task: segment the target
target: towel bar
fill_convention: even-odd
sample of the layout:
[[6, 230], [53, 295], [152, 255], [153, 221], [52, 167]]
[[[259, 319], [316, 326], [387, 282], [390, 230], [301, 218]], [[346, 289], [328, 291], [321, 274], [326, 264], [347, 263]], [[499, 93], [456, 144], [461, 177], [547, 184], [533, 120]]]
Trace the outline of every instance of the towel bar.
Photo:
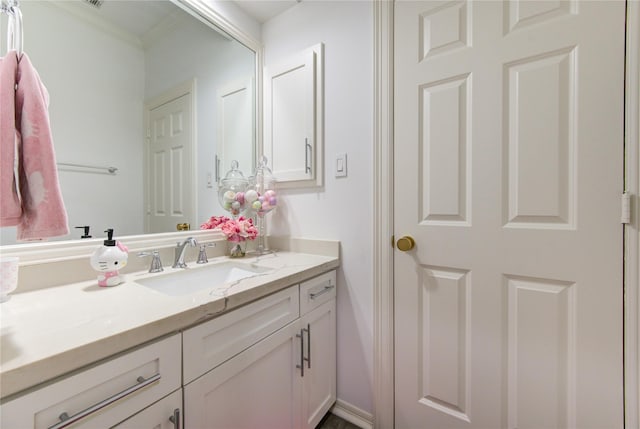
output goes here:
[[105, 171], [109, 174], [115, 175], [118, 169], [118, 168], [111, 166], [105, 167], [80, 164], [68, 163], [60, 163], [60, 162], [56, 164], [60, 167], [64, 167], [83, 168], [88, 169]]

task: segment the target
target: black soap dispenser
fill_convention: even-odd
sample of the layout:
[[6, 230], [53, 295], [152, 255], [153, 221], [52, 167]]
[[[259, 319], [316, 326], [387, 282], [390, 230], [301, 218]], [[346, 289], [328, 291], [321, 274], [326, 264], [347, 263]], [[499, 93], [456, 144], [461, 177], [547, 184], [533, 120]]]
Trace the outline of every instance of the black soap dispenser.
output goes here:
[[80, 238], [82, 239], [91, 238], [93, 237], [90, 235], [90, 226], [86, 225], [82, 226], [77, 226], [74, 228], [79, 229], [83, 229], [83, 234]]

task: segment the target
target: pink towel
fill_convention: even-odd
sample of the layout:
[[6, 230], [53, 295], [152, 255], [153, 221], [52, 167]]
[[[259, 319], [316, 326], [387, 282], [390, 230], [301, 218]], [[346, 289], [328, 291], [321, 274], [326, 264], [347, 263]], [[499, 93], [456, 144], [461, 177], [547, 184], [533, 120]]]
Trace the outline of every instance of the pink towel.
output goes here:
[[35, 240], [69, 234], [68, 223], [57, 174], [57, 169], [48, 113], [48, 93], [26, 54], [23, 54], [18, 64], [17, 89], [15, 95], [16, 125], [19, 144], [19, 182], [23, 213], [17, 231], [17, 240]]
[[9, 52], [4, 58], [0, 58], [0, 226], [14, 226], [20, 223], [22, 209], [16, 179], [14, 172], [16, 157], [15, 96], [15, 87], [18, 65], [16, 52]]

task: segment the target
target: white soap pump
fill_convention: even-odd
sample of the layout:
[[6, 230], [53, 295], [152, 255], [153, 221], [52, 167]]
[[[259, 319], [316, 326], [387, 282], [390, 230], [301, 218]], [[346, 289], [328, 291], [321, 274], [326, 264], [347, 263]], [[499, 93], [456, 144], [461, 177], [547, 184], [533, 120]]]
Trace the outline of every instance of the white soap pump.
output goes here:
[[103, 242], [103, 246], [99, 247], [92, 255], [90, 262], [93, 269], [99, 272], [98, 278], [98, 285], [102, 287], [112, 286], [116, 286], [124, 281], [118, 270], [126, 266], [128, 258], [128, 248], [121, 243], [113, 239], [113, 229], [108, 229], [105, 231], [109, 237]]

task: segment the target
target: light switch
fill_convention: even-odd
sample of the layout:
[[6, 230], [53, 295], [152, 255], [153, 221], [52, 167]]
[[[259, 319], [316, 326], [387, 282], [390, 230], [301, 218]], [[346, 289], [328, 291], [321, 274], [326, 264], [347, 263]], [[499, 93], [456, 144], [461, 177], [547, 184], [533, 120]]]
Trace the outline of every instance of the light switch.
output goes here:
[[347, 175], [347, 155], [346, 153], [336, 154], [335, 173], [335, 177], [346, 177]]

